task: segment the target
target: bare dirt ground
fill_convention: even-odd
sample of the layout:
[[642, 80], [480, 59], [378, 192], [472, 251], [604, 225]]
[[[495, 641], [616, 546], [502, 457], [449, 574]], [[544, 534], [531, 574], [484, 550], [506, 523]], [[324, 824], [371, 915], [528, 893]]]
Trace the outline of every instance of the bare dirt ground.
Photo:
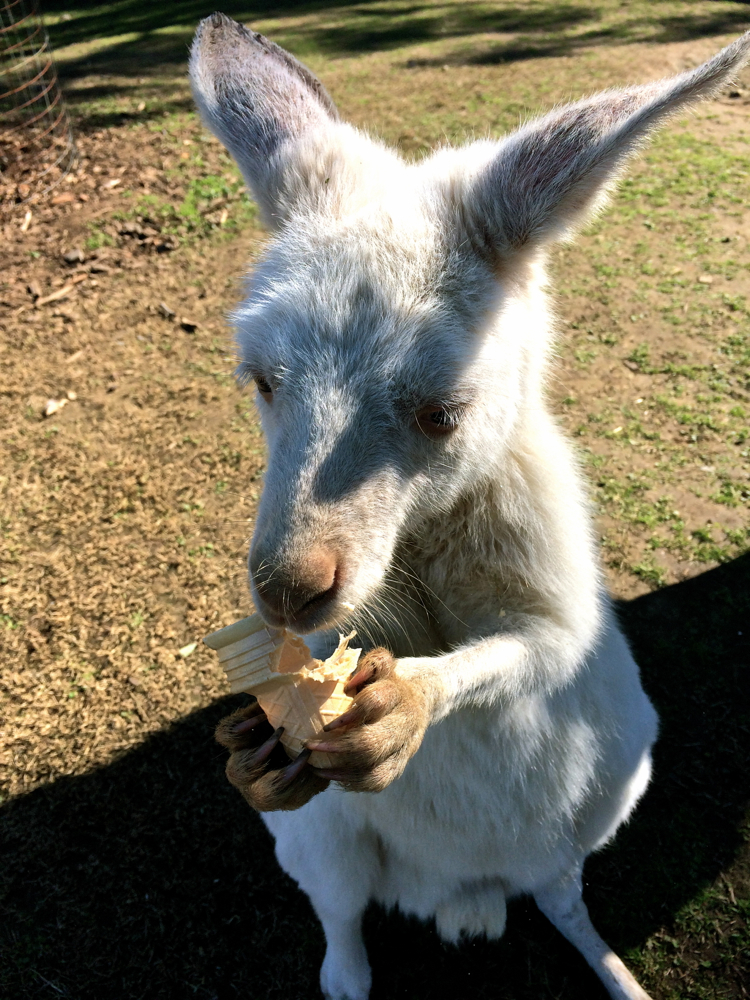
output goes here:
[[[235, 386], [227, 309], [239, 300], [242, 269], [259, 252], [263, 238], [226, 156], [183, 111], [139, 111], [135, 98], [99, 128], [94, 115], [77, 119], [81, 168], [43, 205], [8, 210], [3, 221], [0, 357], [0, 629], [2, 741], [0, 760], [5, 818], [3, 903], [9, 915], [0, 992], [5, 996], [312, 998], [323, 943], [306, 903], [275, 867], [266, 834], [224, 783], [211, 732], [217, 719], [236, 704], [201, 636], [251, 611], [243, 567], [265, 460], [253, 402]], [[562, 343], [551, 392], [561, 420], [580, 445], [601, 527], [606, 572], [665, 723], [655, 786], [635, 824], [592, 864], [590, 902], [604, 933], [625, 953], [656, 997], [747, 997], [748, 858], [744, 814], [748, 737], [748, 525], [750, 214], [747, 205], [750, 128], [746, 82], [681, 125], [638, 164], [610, 213], [554, 259]], [[430, 930], [374, 911], [367, 919], [377, 975], [374, 997], [460, 995], [573, 998], [601, 996], [587, 971], [528, 904], [519, 903], [501, 946], [475, 942], [456, 950], [439, 945]], [[389, 80], [410, 78], [375, 124], [385, 136], [413, 154], [463, 128], [497, 127], [519, 111], [486, 109], [486, 93], [532, 87], [539, 60], [519, 63], [511, 86], [507, 64], [467, 64], [458, 56], [415, 46], [409, 52], [333, 64], [326, 81], [349, 117], [364, 123]], [[646, 79], [699, 62], [725, 40], [713, 38], [550, 57], [535, 105], [622, 79]], [[70, 93], [101, 86], [101, 77], [80, 75]], [[433, 117], [409, 118], [426, 93]], [[454, 124], [437, 125], [449, 104]]]

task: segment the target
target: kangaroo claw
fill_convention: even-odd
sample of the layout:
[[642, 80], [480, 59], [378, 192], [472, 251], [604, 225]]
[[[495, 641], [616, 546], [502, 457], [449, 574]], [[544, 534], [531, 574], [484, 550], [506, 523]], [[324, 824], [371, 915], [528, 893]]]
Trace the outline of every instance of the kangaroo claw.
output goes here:
[[248, 732], [267, 721], [265, 714], [266, 713], [261, 712], [236, 724], [232, 729], [233, 734], [238, 735]]
[[311, 751], [318, 751], [326, 753], [339, 753], [343, 748], [341, 744], [337, 742], [327, 742], [309, 741], [306, 746], [307, 749]]
[[347, 781], [351, 776], [344, 771], [331, 769], [313, 768], [312, 770], [315, 775], [326, 780], [341, 781]]
[[285, 785], [290, 783], [297, 777], [307, 764], [312, 751], [308, 749], [304, 749], [294, 761], [283, 769], [278, 780], [280, 783]]
[[329, 732], [359, 721], [362, 717], [362, 711], [359, 706], [355, 705], [346, 712], [323, 727], [323, 732]]
[[270, 756], [283, 735], [284, 727], [279, 727], [255, 752], [252, 756], [251, 762], [254, 768], [266, 761]]

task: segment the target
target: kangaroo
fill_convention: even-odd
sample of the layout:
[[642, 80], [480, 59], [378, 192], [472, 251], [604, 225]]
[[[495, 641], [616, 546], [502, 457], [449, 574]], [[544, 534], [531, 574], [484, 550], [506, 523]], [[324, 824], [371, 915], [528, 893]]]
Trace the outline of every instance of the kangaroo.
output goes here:
[[[614, 1000], [643, 1000], [648, 996], [593, 928], [580, 891], [585, 857], [611, 839], [648, 785], [658, 722], [602, 584], [585, 485], [575, 457], [545, 400], [545, 378], [555, 327], [546, 292], [545, 261], [551, 245], [568, 237], [598, 210], [626, 161], [664, 119], [716, 91], [750, 54], [750, 31], [696, 70], [656, 83], [611, 91], [554, 110], [502, 139], [443, 149], [415, 164], [340, 119], [330, 96], [310, 71], [274, 43], [218, 13], [200, 23], [191, 54], [191, 82], [203, 120], [234, 156], [274, 236], [248, 283], [248, 298], [235, 312], [240, 382], [254, 385], [270, 456], [248, 562], [253, 599], [267, 623], [307, 635], [313, 654], [325, 658], [337, 644], [337, 630], [357, 629], [366, 651], [348, 687], [354, 705], [290, 762], [256, 704], [220, 723], [217, 737], [231, 752], [226, 773], [273, 833], [278, 861], [308, 895], [324, 929], [327, 947], [319, 982], [328, 1000], [366, 1000], [372, 979], [361, 931], [362, 915], [370, 900], [434, 921], [443, 939], [503, 935], [507, 898], [526, 893], [588, 962]], [[336, 759], [334, 768], [313, 769], [308, 756], [317, 748]]]

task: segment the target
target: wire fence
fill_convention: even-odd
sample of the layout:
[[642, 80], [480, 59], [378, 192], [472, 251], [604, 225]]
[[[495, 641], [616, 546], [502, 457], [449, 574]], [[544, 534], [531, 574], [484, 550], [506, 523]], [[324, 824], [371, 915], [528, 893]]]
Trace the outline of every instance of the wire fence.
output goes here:
[[37, 202], [61, 181], [76, 163], [78, 155], [61, 92], [47, 34], [37, 0], [0, 0], [0, 204], [5, 208], [24, 202]]

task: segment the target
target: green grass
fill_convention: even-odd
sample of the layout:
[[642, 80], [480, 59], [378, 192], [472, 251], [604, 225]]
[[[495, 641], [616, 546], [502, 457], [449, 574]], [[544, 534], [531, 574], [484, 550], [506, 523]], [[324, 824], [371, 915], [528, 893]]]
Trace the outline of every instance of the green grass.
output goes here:
[[[224, 12], [253, 25], [310, 62], [314, 70], [325, 73], [336, 60], [346, 59], [358, 80], [357, 61], [386, 54], [404, 67], [521, 65], [534, 59], [553, 59], [614, 46], [703, 38], [742, 31], [750, 20], [741, 3], [703, 0], [686, 4], [677, 0], [637, 0], [626, 5], [610, 0], [602, 0], [595, 6], [578, 2], [551, 3], [547, 0], [427, 3], [417, 8], [404, 0], [327, 6], [317, 1], [284, 0], [275, 6], [229, 0], [220, 6]], [[184, 83], [184, 62], [196, 23], [211, 10], [195, 0], [173, 0], [149, 5], [136, 0], [78, 6], [62, 0], [44, 4], [52, 42], [75, 109], [100, 124], [120, 123], [129, 118], [159, 120], [165, 111], [183, 111], [191, 105]], [[511, 127], [534, 100], [547, 93], [551, 102], [560, 96], [560, 86], [537, 75], [535, 82], [498, 95], [490, 86], [466, 95], [468, 119], [491, 117], [494, 126]], [[427, 144], [468, 124], [447, 103], [433, 102], [417, 92], [414, 102], [421, 105], [419, 127]], [[354, 102], [372, 105], [373, 97], [355, 84]], [[589, 65], [589, 87], [601, 69]]]
[[633, 574], [645, 581], [654, 589], [662, 587], [666, 584], [666, 575], [665, 570], [652, 560], [648, 560], [631, 566]]
[[[200, 172], [193, 176], [180, 172], [180, 180], [184, 181], [186, 189], [182, 200], [176, 204], [168, 199], [151, 194], [136, 196], [129, 192], [123, 192], [125, 199], [133, 202], [131, 207], [125, 207], [112, 214], [112, 218], [121, 221], [134, 220], [143, 225], [155, 227], [163, 236], [177, 236], [192, 243], [197, 239], [213, 236], [234, 237], [241, 228], [257, 220], [257, 208], [244, 194], [244, 183], [235, 170], [232, 174], [219, 175]], [[103, 245], [108, 234], [102, 232], [101, 237], [92, 234], [87, 244], [93, 250], [97, 244]], [[201, 171], [201, 164], [194, 168]]]
[[[747, 414], [750, 316], [747, 305], [749, 260], [746, 245], [735, 236], [737, 209], [744, 203], [750, 171], [750, 150], [743, 129], [724, 144], [699, 136], [695, 123], [688, 121], [658, 139], [622, 183], [606, 216], [594, 224], [558, 270], [565, 311], [583, 310], [569, 325], [572, 357], [595, 373], [619, 362], [638, 376], [638, 405], [604, 400], [565, 407], [566, 422], [597, 461], [597, 500], [602, 512], [635, 529], [628, 538], [640, 548], [641, 558], [626, 557], [616, 529], [604, 540], [613, 565], [656, 587], [665, 581], [650, 571], [648, 550], [664, 549], [688, 563], [722, 563], [746, 551], [748, 540], [729, 523], [713, 541], [700, 543], [694, 532], [704, 528], [695, 515], [673, 517], [668, 533], [648, 531], [661, 519], [655, 491], [667, 497], [685, 489], [694, 497], [718, 505], [712, 520], [722, 522], [721, 509], [739, 512], [748, 508], [748, 425]], [[641, 470], [635, 482], [629, 481], [620, 470], [634, 464]], [[605, 455], [598, 441], [612, 443]]]

